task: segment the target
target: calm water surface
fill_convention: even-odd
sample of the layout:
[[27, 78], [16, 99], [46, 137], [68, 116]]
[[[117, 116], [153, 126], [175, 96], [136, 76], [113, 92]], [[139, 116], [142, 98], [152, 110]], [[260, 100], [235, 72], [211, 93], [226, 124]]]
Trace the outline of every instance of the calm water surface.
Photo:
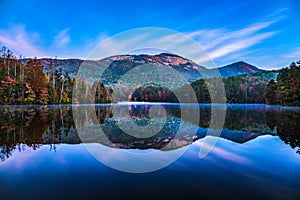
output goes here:
[[[222, 199], [261, 199], [265, 198], [278, 199], [300, 199], [300, 193], [300, 112], [299, 108], [258, 105], [212, 105], [217, 109], [226, 111], [226, 117], [222, 131], [212, 151], [203, 158], [199, 158], [199, 151], [207, 146], [207, 141], [215, 136], [207, 135], [210, 129], [211, 105], [188, 105], [167, 104], [157, 107], [155, 117], [148, 112], [157, 105], [120, 105], [50, 106], [46, 107], [36, 106], [0, 106], [1, 117], [0, 122], [1, 129], [0, 134], [1, 159], [0, 164], [0, 198], [4, 200], [9, 199], [154, 199]], [[149, 152], [165, 152], [169, 155], [185, 149], [183, 155], [162, 169], [146, 173], [126, 173], [109, 167], [110, 164], [122, 163], [125, 154], [113, 153], [118, 151], [146, 157]], [[153, 127], [149, 126], [148, 131], [156, 134], [147, 137], [137, 137], [128, 133], [120, 128], [124, 125], [129, 125], [130, 120], [139, 127], [145, 127], [150, 124], [152, 119], [157, 124]], [[181, 106], [187, 106], [193, 110], [197, 107], [200, 112], [200, 119], [198, 123], [184, 119], [181, 112]], [[87, 133], [87, 137], [83, 139], [79, 132], [86, 127], [100, 127], [104, 134], [98, 135]], [[101, 162], [94, 157], [86, 147], [92, 145], [100, 149], [98, 153], [105, 156], [105, 162]], [[165, 159], [159, 156], [148, 162], [153, 165]], [[133, 163], [139, 166], [144, 163], [135, 163], [134, 159], [130, 158], [125, 161], [129, 164]], [[156, 127], [162, 125], [157, 133]], [[73, 116], [75, 110], [79, 115]]]

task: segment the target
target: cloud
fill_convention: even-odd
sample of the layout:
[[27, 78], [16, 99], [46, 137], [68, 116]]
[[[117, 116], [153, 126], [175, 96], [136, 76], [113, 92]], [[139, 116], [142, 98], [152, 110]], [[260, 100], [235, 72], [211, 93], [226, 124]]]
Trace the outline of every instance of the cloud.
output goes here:
[[69, 34], [68, 33], [68, 29], [64, 29], [62, 30], [54, 37], [54, 41], [53, 42], [54, 46], [60, 48], [64, 47], [68, 44], [70, 43], [71, 39]]
[[35, 32], [28, 32], [25, 27], [25, 25], [15, 25], [10, 28], [5, 30], [0, 28], [0, 46], [5, 46], [14, 52], [15, 55], [21, 55], [25, 57], [52, 57], [56, 55], [61, 58], [68, 58], [72, 57], [79, 58], [83, 58], [88, 55], [89, 51], [90, 51], [103, 39], [103, 35], [101, 35], [97, 38], [89, 41], [85, 44], [81, 44], [74, 48], [71, 48], [67, 45], [71, 43], [71, 38], [68, 32], [69, 29], [64, 29], [59, 32], [53, 39], [47, 47], [43, 46], [43, 41], [39, 33]]
[[199, 42], [204, 46], [206, 50], [210, 50], [226, 42], [239, 39], [242, 39], [250, 36], [256, 32], [260, 31], [260, 30], [269, 26], [275, 22], [276, 21], [270, 21], [268, 22], [255, 23], [245, 28], [239, 30], [231, 31], [223, 29], [202, 30], [198, 30], [187, 34]]
[[79, 41], [76, 43], [75, 44], [70, 42], [70, 45], [68, 45], [63, 48], [61, 48], [57, 50], [57, 48], [55, 48], [57, 55], [59, 55], [60, 58], [79, 58], [84, 60], [88, 58], [90, 53], [95, 49], [95, 47], [110, 37], [106, 34], [102, 33], [100, 33], [97, 37], [88, 39], [83, 41]]
[[232, 151], [227, 150], [226, 148], [222, 148], [217, 146], [212, 145], [209, 143], [199, 140], [193, 144], [203, 149], [205, 149], [207, 150], [212, 154], [229, 161], [239, 163], [239, 164], [250, 165], [251, 163], [251, 161], [245, 157], [242, 156], [237, 153], [238, 152], [242, 151], [241, 150], [237, 151], [236, 149], [232, 149]]
[[230, 31], [232, 30], [222, 29], [223, 28], [209, 30], [205, 29], [206, 30], [198, 30], [187, 34], [193, 38], [203, 46], [209, 55], [213, 59], [219, 59], [224, 57], [228, 57], [228, 55], [233, 54], [241, 54], [241, 51], [251, 51], [250, 48], [260, 43], [264, 40], [271, 37], [277, 33], [276, 31], [262, 31], [266, 28], [272, 25], [277, 20], [273, 20], [269, 21], [256, 23], [250, 25], [244, 28], [236, 30]]
[[264, 33], [249, 37], [245, 38], [241, 38], [240, 40], [229, 43], [222, 46], [221, 46], [213, 51], [209, 52], [209, 55], [214, 59], [225, 56], [234, 52], [251, 47], [257, 44], [262, 41], [262, 40], [270, 37], [276, 33], [277, 32], [266, 32], [268, 33]]
[[[300, 60], [300, 49], [299, 47], [293, 48], [290, 49], [290, 47], [288, 48], [282, 48], [282, 50], [280, 52], [271, 54], [260, 55], [255, 57], [255, 62], [259, 63], [260, 65], [259, 67], [262, 69], [267, 69], [265, 70], [274, 69], [280, 69], [284, 67], [287, 67], [293, 62]], [[244, 59], [249, 61], [254, 60], [253, 57], [248, 56], [244, 56]]]
[[141, 28], [129, 30], [116, 35], [113, 37], [108, 38], [96, 47], [90, 54], [88, 59], [94, 59], [96, 60], [115, 55], [132, 53], [133, 52], [137, 52], [144, 53], [138, 50], [152, 49], [153, 53], [155, 49], [165, 52], [169, 52], [177, 54], [190, 59], [196, 61], [200, 58], [205, 57], [208, 59], [203, 59], [204, 61], [197, 64], [209, 67], [214, 67], [213, 63], [210, 60], [203, 48], [194, 40], [189, 37], [185, 34], [172, 30], [163, 28], [149, 27]]
[[296, 48], [286, 54], [284, 55], [285, 57], [299, 60], [300, 58], [300, 48]]
[[10, 49], [15, 53], [28, 57], [32, 57], [36, 56], [38, 57], [45, 56], [45, 54], [35, 43], [39, 38], [39, 34], [37, 33], [27, 33], [24, 25], [17, 25], [11, 28], [12, 29], [4, 30], [0, 29], [0, 44], [4, 46], [6, 46]]

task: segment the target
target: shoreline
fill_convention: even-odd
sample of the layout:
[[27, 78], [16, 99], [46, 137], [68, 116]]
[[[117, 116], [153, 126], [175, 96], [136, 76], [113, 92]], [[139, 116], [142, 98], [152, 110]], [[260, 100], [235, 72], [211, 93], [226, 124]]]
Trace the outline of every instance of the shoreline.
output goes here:
[[228, 103], [183, 103], [160, 102], [118, 102], [116, 103], [105, 103], [85, 104], [1, 104], [0, 107], [47, 107], [68, 106], [72, 107], [87, 106], [127, 106], [135, 105], [137, 106], [148, 105], [159, 105], [174, 106], [178, 105], [185, 106], [194, 106], [198, 105], [205, 106], [224, 106], [228, 107], [245, 106], [261, 106], [268, 107], [295, 108], [299, 108], [300, 110], [300, 106], [292, 106], [282, 105], [262, 104], [257, 104], [249, 103], [251, 104], [243, 103], [236, 103], [232, 104]]

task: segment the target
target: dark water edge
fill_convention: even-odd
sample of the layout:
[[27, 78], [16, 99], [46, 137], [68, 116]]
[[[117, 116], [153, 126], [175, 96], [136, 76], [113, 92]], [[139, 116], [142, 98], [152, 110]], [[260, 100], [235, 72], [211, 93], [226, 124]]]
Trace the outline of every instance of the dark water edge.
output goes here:
[[[224, 127], [216, 145], [210, 153], [204, 158], [199, 158], [200, 145], [205, 144], [207, 139], [213, 136], [205, 136], [209, 127], [211, 106], [223, 108], [225, 105], [179, 105], [191, 107], [198, 106], [200, 111], [200, 119], [199, 124], [185, 123], [185, 132], [181, 135], [177, 133], [179, 123], [183, 122], [177, 104], [164, 105], [167, 112], [167, 120], [163, 130], [156, 135], [147, 139], [138, 139], [127, 135], [116, 127], [114, 121], [119, 107], [128, 109], [131, 118], [141, 125], [148, 124], [149, 108], [154, 105], [92, 105], [76, 106], [72, 105], [54, 106], [17, 106], [13, 108], [5, 106], [0, 107], [1, 117], [0, 145], [3, 159], [0, 163], [0, 198], [4, 200], [9, 199], [152, 199], [271, 199], [300, 199], [300, 156], [297, 152], [299, 148], [299, 122], [300, 110], [296, 108], [264, 105], [227, 105]], [[167, 151], [172, 152], [187, 147], [187, 151], [178, 159], [166, 167], [156, 171], [136, 174], [123, 172], [110, 168], [105, 162], [100, 162], [90, 154], [78, 136], [73, 117], [72, 109], [82, 110], [84, 122], [89, 124], [97, 123], [101, 126], [106, 128], [104, 132], [111, 142], [110, 144], [104, 143], [102, 139], [96, 140], [107, 149], [119, 149], [123, 151], [145, 154], [149, 151], [159, 151], [168, 143], [174, 142], [175, 146]], [[108, 154], [108, 161], [117, 162], [123, 157], [106, 152], [102, 152]], [[189, 135], [188, 132], [195, 126], [199, 128], [196, 135]], [[96, 111], [96, 122], [89, 114], [89, 109]], [[157, 157], [151, 162], [156, 162], [161, 159]], [[121, 122], [127, 123], [127, 119], [122, 118]], [[85, 124], [77, 122], [76, 127]], [[2, 151], [10, 148], [11, 152]], [[9, 153], [7, 158], [4, 153]]]

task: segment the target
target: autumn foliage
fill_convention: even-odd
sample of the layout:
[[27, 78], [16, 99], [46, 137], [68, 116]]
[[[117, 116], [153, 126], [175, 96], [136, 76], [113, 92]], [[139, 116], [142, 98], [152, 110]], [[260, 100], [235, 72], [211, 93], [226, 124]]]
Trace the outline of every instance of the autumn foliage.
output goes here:
[[300, 106], [300, 61], [296, 62], [294, 62], [287, 68], [285, 68], [281, 69], [279, 74], [276, 80], [272, 80], [268, 83], [266, 91], [266, 99], [267, 103], [271, 104], [275, 104], [291, 106]]
[[[43, 64], [37, 58], [24, 60], [20, 57], [18, 60], [8, 48], [2, 47], [0, 55], [0, 104], [65, 104], [72, 103], [72, 97], [73, 87], [75, 84], [75, 79], [69, 76], [68, 72], [64, 73], [60, 70], [55, 69], [55, 58], [52, 62], [51, 70], [45, 73]], [[99, 82], [97, 86], [96, 94], [89, 94], [86, 98], [96, 100], [96, 102], [92, 102], [88, 101], [88, 103], [102, 103], [111, 101], [111, 91], [106, 89], [103, 84]], [[80, 80], [76, 85], [80, 85], [81, 92], [86, 93], [85, 91], [96, 91], [91, 89], [95, 86], [86, 84], [84, 80]], [[96, 99], [91, 96], [96, 95]]]

